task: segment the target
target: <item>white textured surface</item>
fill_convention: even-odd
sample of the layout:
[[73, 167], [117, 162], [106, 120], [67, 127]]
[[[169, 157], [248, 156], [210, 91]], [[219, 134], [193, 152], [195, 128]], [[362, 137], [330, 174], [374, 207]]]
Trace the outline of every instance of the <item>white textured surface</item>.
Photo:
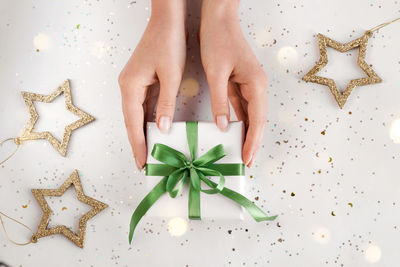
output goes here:
[[[140, 39], [150, 14], [150, 1], [112, 1], [98, 0], [77, 1], [31, 0], [21, 1], [1, 0], [0, 8], [0, 139], [20, 134], [29, 116], [20, 94], [22, 90], [48, 94], [67, 78], [71, 79], [72, 92], [75, 104], [95, 117], [96, 121], [76, 131], [72, 137], [67, 158], [62, 157], [44, 141], [34, 141], [24, 144], [16, 155], [0, 169], [0, 210], [21, 220], [34, 229], [39, 223], [41, 212], [30, 192], [30, 188], [54, 188], [60, 185], [74, 169], [79, 169], [85, 193], [107, 203], [111, 206], [88, 223], [86, 246], [83, 251], [61, 236], [48, 237], [26, 247], [17, 247], [6, 240], [4, 234], [0, 232], [0, 260], [12, 266], [296, 266], [371, 266], [390, 267], [399, 265], [398, 241], [400, 237], [400, 182], [399, 171], [400, 149], [396, 124], [391, 128], [392, 122], [400, 118], [400, 84], [399, 23], [386, 27], [370, 39], [366, 59], [383, 79], [383, 83], [354, 89], [344, 109], [340, 110], [326, 87], [301, 81], [301, 77], [319, 58], [315, 33], [320, 32], [341, 42], [346, 42], [363, 34], [365, 30], [400, 15], [400, 2], [393, 0], [294, 0], [258, 1], [242, 0], [240, 10], [241, 27], [269, 78], [268, 121], [264, 139], [253, 168], [246, 170], [246, 194], [271, 215], [280, 214], [274, 223], [256, 223], [245, 213], [245, 221], [192, 221], [183, 235], [172, 236], [168, 233], [168, 220], [144, 218], [138, 226], [133, 245], [128, 245], [128, 228], [130, 217], [134, 209], [147, 192], [144, 174], [136, 172], [123, 121], [117, 76]], [[208, 89], [201, 66], [197, 42], [197, 28], [199, 21], [199, 1], [189, 1], [189, 49], [184, 79], [195, 79], [184, 83], [185, 87], [178, 96], [175, 120], [212, 121]], [[341, 86], [350, 78], [361, 74], [355, 62], [355, 53], [343, 54], [329, 50], [329, 64], [322, 74], [337, 79]], [[41, 105], [39, 112], [43, 120], [40, 128], [60, 131], [69, 118], [60, 117], [54, 121], [50, 105]], [[6, 220], [12, 235], [21, 242], [29, 237], [29, 233]], [[52, 203], [55, 213], [61, 215], [63, 206], [74, 212], [69, 199]], [[13, 148], [7, 144], [0, 157]]]

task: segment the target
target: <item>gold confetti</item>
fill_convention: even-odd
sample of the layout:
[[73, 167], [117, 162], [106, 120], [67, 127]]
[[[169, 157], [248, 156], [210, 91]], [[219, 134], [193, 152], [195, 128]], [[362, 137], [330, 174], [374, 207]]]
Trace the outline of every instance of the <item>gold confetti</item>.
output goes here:
[[331, 213], [332, 216], [336, 216], [333, 210]]
[[62, 209], [62, 211], [67, 210], [67, 207], [64, 206]]
[[348, 203], [349, 206], [352, 207], [353, 207], [353, 204], [352, 203]]

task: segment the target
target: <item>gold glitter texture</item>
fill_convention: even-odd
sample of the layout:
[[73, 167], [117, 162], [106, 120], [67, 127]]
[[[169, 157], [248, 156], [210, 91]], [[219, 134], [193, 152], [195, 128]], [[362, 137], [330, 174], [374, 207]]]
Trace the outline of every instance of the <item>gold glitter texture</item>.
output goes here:
[[[368, 40], [372, 35], [372, 31], [367, 31], [364, 35], [359, 38], [344, 44], [339, 43], [321, 34], [318, 34], [319, 47], [320, 53], [320, 58], [316, 65], [303, 77], [303, 81], [316, 83], [328, 86], [341, 109], [344, 106], [353, 89], [357, 86], [361, 86], [376, 83], [380, 83], [382, 80], [365, 61]], [[354, 49], [358, 47], [359, 49], [357, 64], [367, 75], [367, 77], [351, 80], [343, 92], [340, 92], [334, 80], [316, 75], [320, 70], [326, 66], [328, 62], [327, 51], [328, 46], [342, 53]]]
[[[21, 142], [27, 140], [46, 139], [62, 156], [66, 157], [67, 149], [68, 145], [72, 131], [85, 125], [93, 121], [95, 119], [92, 116], [84, 112], [73, 105], [69, 80], [66, 80], [63, 84], [58, 87], [54, 92], [49, 95], [43, 95], [32, 93], [26, 92], [22, 92], [23, 97], [26, 104], [29, 110], [31, 116], [29, 121], [21, 137], [18, 138], [18, 141]], [[80, 119], [66, 126], [64, 131], [63, 138], [61, 142], [57, 139], [49, 132], [34, 132], [33, 130], [39, 116], [33, 103], [35, 101], [49, 103], [55, 100], [60, 94], [64, 94], [66, 107], [68, 110], [80, 118]]]
[[[57, 189], [32, 189], [31, 191], [38, 202], [43, 212], [43, 216], [40, 224], [37, 233], [32, 236], [31, 242], [36, 243], [38, 239], [47, 236], [57, 234], [62, 234], [76, 244], [78, 247], [83, 248], [87, 222], [89, 220], [103, 210], [108, 207], [108, 205], [99, 201], [89, 197], [84, 194], [78, 172], [76, 169], [65, 182]], [[63, 225], [60, 225], [52, 228], [48, 228], [50, 217], [52, 212], [44, 196], [55, 196], [57, 197], [62, 196], [71, 185], [74, 186], [78, 200], [88, 205], [93, 206], [91, 210], [82, 216], [79, 220], [78, 233], [76, 234]]]

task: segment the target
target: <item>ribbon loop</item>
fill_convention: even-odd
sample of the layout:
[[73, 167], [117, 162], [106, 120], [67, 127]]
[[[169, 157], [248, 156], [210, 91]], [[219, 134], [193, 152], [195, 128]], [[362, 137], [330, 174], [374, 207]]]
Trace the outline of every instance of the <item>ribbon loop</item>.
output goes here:
[[0, 142], [0, 148], [5, 142], [9, 141], [13, 141], [16, 145], [16, 149], [8, 156], [6, 158], [0, 162], [0, 166], [1, 165], [10, 159], [11, 157], [15, 155], [18, 150], [20, 145], [21, 145], [21, 141], [19, 137], [15, 138], [9, 138], [4, 140]]
[[210, 180], [203, 174], [208, 173], [207, 175], [218, 176], [220, 177], [219, 183], [215, 186], [211, 186], [210, 185], [211, 189], [201, 189], [201, 190], [203, 193], [212, 194], [220, 193], [223, 189], [225, 185], [225, 178], [222, 174], [217, 171], [212, 170], [210, 169], [202, 168], [200, 169], [203, 171], [199, 172], [200, 179], [208, 185], [205, 180]]
[[188, 176], [187, 170], [183, 168], [179, 168], [181, 169], [178, 169], [168, 176], [168, 178], [166, 186], [166, 190], [170, 195], [173, 198], [175, 198], [182, 188], [184, 183], [186, 180]]
[[206, 166], [215, 162], [222, 158], [226, 155], [224, 148], [222, 144], [220, 144], [212, 148], [203, 155], [197, 159], [193, 161], [193, 164], [197, 166]]
[[157, 143], [155, 143], [151, 155], [156, 159], [159, 161], [171, 166], [180, 168], [181, 167], [185, 166], [185, 165], [188, 161], [187, 157], [182, 153], [170, 147], [163, 144]]

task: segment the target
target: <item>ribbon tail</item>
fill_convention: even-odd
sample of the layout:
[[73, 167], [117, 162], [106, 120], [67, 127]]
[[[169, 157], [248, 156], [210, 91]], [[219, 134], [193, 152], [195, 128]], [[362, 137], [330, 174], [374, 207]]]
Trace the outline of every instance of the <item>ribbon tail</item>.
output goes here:
[[134, 232], [137, 225], [141, 219], [157, 200], [165, 193], [166, 193], [166, 186], [168, 178], [169, 177], [165, 176], [146, 196], [140, 203], [134, 212], [131, 218], [130, 225], [129, 239], [129, 243], [131, 244]]
[[188, 208], [189, 218], [191, 219], [195, 219], [199, 220], [201, 219], [200, 202], [200, 190], [193, 187], [192, 183], [190, 183], [189, 194]]
[[[265, 221], [271, 221], [275, 220], [278, 216], [279, 215], [271, 216], [267, 216], [267, 214], [246, 197], [232, 190], [225, 187], [224, 187], [222, 191], [220, 193], [226, 197], [227, 197], [234, 201], [246, 209], [249, 214], [258, 222]], [[207, 180], [206, 183], [210, 183], [211, 185], [216, 186], [217, 184], [210, 180]]]

